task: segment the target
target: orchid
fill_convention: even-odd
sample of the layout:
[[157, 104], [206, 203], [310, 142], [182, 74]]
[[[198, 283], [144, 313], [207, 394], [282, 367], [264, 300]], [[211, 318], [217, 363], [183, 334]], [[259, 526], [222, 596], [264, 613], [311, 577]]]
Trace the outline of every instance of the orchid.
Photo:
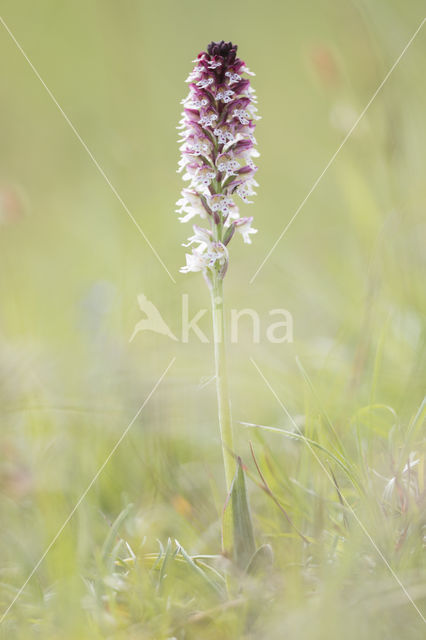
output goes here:
[[[254, 135], [255, 124], [258, 119], [255, 93], [246, 75], [253, 75], [243, 61], [236, 56], [238, 46], [222, 41], [212, 43], [195, 60], [195, 66], [188, 78], [189, 94], [182, 102], [184, 107], [179, 128], [181, 132], [180, 146], [181, 156], [178, 172], [183, 173], [183, 180], [190, 184], [182, 190], [182, 196], [177, 204], [180, 222], [187, 222], [197, 216], [209, 222], [207, 242], [192, 249], [192, 254], [186, 254], [186, 266], [181, 268], [181, 272], [202, 271], [210, 285], [217, 274], [222, 280], [228, 267], [228, 252], [225, 248], [238, 230], [245, 243], [251, 243], [250, 235], [257, 232], [251, 226], [252, 218], [241, 217], [236, 199], [247, 203], [255, 193], [257, 168], [253, 159], [259, 156]], [[195, 243], [194, 236], [184, 246]]]
[[222, 42], [213, 42], [196, 58], [194, 67], [188, 78], [189, 94], [183, 101], [183, 114], [178, 128], [181, 132], [180, 145], [181, 156], [178, 169], [186, 184], [177, 203], [178, 219], [184, 223], [200, 217], [205, 226], [193, 225], [193, 232], [183, 246], [192, 250], [186, 254], [186, 264], [179, 270], [183, 273], [202, 272], [211, 292], [214, 343], [215, 371], [219, 423], [227, 491], [230, 497], [222, 532], [223, 551], [227, 556], [231, 548], [233, 557], [240, 569], [245, 567], [255, 551], [255, 546], [244, 476], [239, 458], [235, 454], [226, 360], [226, 329], [224, 316], [223, 281], [229, 265], [229, 245], [235, 235], [241, 235], [244, 243], [251, 244], [251, 236], [257, 232], [252, 226], [253, 217], [241, 217], [239, 210], [240, 203], [250, 203], [258, 185], [255, 178], [257, 170], [254, 160], [258, 155], [254, 130], [258, 119], [255, 94], [247, 76], [253, 75], [243, 61], [237, 57], [237, 45]]

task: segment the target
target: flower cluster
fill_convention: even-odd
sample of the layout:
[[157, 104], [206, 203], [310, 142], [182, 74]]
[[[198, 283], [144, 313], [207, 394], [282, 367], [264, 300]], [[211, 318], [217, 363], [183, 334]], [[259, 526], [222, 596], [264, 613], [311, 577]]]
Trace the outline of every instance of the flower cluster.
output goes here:
[[183, 179], [189, 183], [177, 204], [181, 222], [186, 222], [197, 216], [209, 221], [208, 229], [194, 225], [194, 233], [184, 246], [192, 248], [192, 253], [186, 254], [186, 265], [181, 272], [201, 271], [208, 277], [215, 273], [223, 279], [229, 262], [227, 246], [236, 231], [242, 234], [244, 242], [251, 243], [250, 235], [257, 232], [251, 227], [252, 217], [241, 217], [234, 197], [238, 196], [243, 202], [249, 202], [257, 184], [254, 177], [257, 169], [252, 159], [259, 155], [255, 148], [256, 141], [254, 135], [255, 123], [258, 118], [255, 93], [245, 75], [253, 75], [242, 60], [236, 57], [237, 46], [223, 41], [211, 43], [206, 50], [198, 55], [195, 66], [187, 81], [189, 85], [189, 94], [181, 103], [185, 106], [179, 128], [181, 132], [179, 172], [184, 172]]

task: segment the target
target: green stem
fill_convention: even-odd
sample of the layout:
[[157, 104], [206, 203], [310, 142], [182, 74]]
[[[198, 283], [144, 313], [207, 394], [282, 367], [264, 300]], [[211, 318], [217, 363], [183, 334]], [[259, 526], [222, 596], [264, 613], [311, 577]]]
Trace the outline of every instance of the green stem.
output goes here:
[[235, 475], [236, 465], [234, 457], [233, 436], [230, 401], [228, 383], [226, 357], [226, 341], [224, 311], [223, 294], [223, 280], [215, 273], [213, 280], [211, 289], [215, 361], [216, 385], [217, 393], [219, 422], [227, 490], [230, 491], [231, 485]]

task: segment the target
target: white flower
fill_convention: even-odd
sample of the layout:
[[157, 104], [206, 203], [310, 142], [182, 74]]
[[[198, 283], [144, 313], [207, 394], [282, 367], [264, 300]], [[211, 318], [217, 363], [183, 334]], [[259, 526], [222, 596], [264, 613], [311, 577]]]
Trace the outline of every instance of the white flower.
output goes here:
[[251, 226], [253, 219], [252, 217], [245, 217], [247, 218], [242, 218], [234, 222], [235, 227], [237, 231], [241, 234], [245, 243], [251, 244], [250, 234], [254, 234], [257, 233], [257, 229], [251, 228]]
[[185, 273], [203, 271], [214, 268], [222, 268], [227, 263], [228, 257], [228, 253], [226, 248], [222, 243], [212, 242], [199, 244], [199, 247], [192, 250], [192, 254], [186, 254], [186, 265], [180, 269], [180, 272]]
[[241, 184], [237, 187], [236, 192], [241, 199], [246, 203], [252, 203], [249, 197], [256, 194], [252, 186], [257, 186], [257, 182], [253, 179], [245, 181], [247, 182]]
[[209, 199], [209, 206], [214, 213], [219, 211], [225, 214], [229, 213], [229, 209], [233, 202], [232, 198], [229, 197], [222, 194], [213, 194]]
[[229, 142], [234, 142], [235, 140], [234, 134], [232, 132], [229, 127], [230, 126], [225, 125], [221, 125], [221, 126], [214, 129], [214, 134], [218, 139], [219, 144], [225, 144]]
[[228, 89], [228, 90], [221, 89], [217, 92], [216, 97], [217, 100], [221, 100], [225, 103], [228, 103], [232, 101], [232, 98], [235, 92], [232, 90]]
[[233, 158], [230, 154], [223, 154], [217, 158], [216, 163], [217, 168], [221, 173], [225, 173], [227, 177], [237, 174], [233, 173], [240, 168], [239, 162]]
[[202, 204], [199, 194], [188, 189], [184, 189], [182, 192], [182, 198], [178, 200], [177, 205], [179, 207], [176, 211], [181, 214], [183, 213], [187, 215], [178, 218], [182, 222], [186, 222], [198, 215], [205, 219], [206, 215], [206, 212]]
[[202, 139], [196, 138], [192, 135], [186, 136], [179, 142], [183, 142], [179, 148], [182, 154], [182, 157], [179, 164], [182, 162], [185, 164], [186, 162], [190, 162], [192, 156], [207, 155], [210, 153], [211, 147], [211, 143], [206, 139]]
[[203, 186], [208, 187], [215, 178], [217, 174], [212, 170], [205, 166], [199, 169], [194, 177], [194, 182]]
[[240, 75], [236, 73], [228, 72], [225, 73], [225, 74], [229, 79], [230, 84], [237, 82], [238, 82], [242, 79]]
[[205, 107], [209, 104], [207, 98], [197, 99], [196, 97], [195, 99], [190, 96], [189, 97], [189, 104], [195, 109], [200, 109]]
[[193, 250], [191, 254], [185, 254], [186, 260], [186, 265], [180, 269], [180, 273], [184, 273], [204, 271], [208, 265], [208, 255], [199, 248]]
[[187, 83], [189, 83], [193, 82], [199, 78], [201, 70], [201, 67], [197, 66], [193, 69], [193, 70], [188, 76], [186, 80]]
[[241, 109], [235, 109], [233, 112], [233, 116], [239, 117], [238, 118], [241, 124], [245, 125], [249, 124], [249, 121], [250, 115], [247, 110]]
[[212, 83], [213, 85], [214, 79], [211, 77], [203, 79], [197, 82], [197, 86], [203, 89], [208, 88]]
[[223, 65], [221, 61], [210, 61], [207, 66], [211, 69], [215, 69]]
[[189, 238], [187, 243], [183, 243], [182, 246], [187, 247], [195, 243], [199, 244], [199, 248], [205, 249], [211, 244], [211, 240], [212, 236], [211, 232], [207, 229], [193, 225], [194, 235]]
[[218, 115], [214, 113], [211, 113], [211, 114], [200, 117], [199, 122], [200, 126], [205, 127], [209, 126], [213, 126], [214, 122], [218, 119]]
[[225, 246], [220, 242], [216, 242], [211, 244], [207, 251], [209, 258], [209, 266], [211, 267], [218, 266], [222, 267], [226, 263], [228, 259], [228, 252]]

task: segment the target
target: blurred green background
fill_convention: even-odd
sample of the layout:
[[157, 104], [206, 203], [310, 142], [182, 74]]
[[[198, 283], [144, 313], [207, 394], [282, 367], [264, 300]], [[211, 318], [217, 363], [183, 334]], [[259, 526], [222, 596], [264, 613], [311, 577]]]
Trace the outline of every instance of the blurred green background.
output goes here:
[[[220, 515], [224, 495], [214, 385], [207, 383], [213, 372], [212, 345], [200, 343], [194, 334], [187, 345], [153, 333], [141, 333], [129, 344], [134, 326], [142, 316], [135, 297], [142, 292], [157, 306], [173, 331], [180, 336], [182, 293], [188, 293], [191, 313], [210, 305], [203, 277], [179, 274], [190, 225], [180, 225], [174, 210], [181, 188], [176, 129], [192, 60], [212, 40], [232, 40], [256, 77], [252, 80], [259, 97], [259, 189], [253, 205], [242, 208], [260, 230], [250, 247], [234, 240], [226, 283], [227, 307], [258, 310], [262, 325], [261, 344], [253, 344], [249, 320], [241, 321], [240, 341], [229, 348], [229, 364], [238, 452], [251, 468], [248, 440], [257, 436], [240, 426], [239, 421], [291, 428], [286, 415], [250, 361], [253, 357], [298, 424], [319, 417], [317, 400], [351, 444], [353, 416], [363, 407], [378, 404], [392, 408], [368, 413], [366, 466], [384, 479], [393, 477], [396, 454], [425, 394], [426, 230], [425, 207], [426, 90], [424, 82], [425, 32], [421, 31], [251, 286], [248, 282], [423, 19], [424, 3], [419, 0], [263, 2], [110, 0], [59, 2], [1, 1], [1, 16], [176, 280], [170, 279], [4, 27], [0, 28], [1, 83], [0, 226], [0, 373], [1, 609], [5, 610], [78, 499], [173, 357], [176, 361], [0, 628], [0, 638], [93, 638], [240, 637], [235, 630], [170, 631], [168, 607], [159, 606], [143, 581], [138, 607], [87, 604], [91, 576], [100, 574], [98, 555], [111, 523], [128, 503], [136, 505], [126, 531], [134, 546], [155, 551], [158, 539], [176, 538], [193, 553], [220, 552]], [[389, 625], [405, 638], [421, 637], [422, 621], [383, 566], [373, 578], [375, 602], [348, 609], [336, 602], [350, 577], [356, 593], [348, 602], [361, 602], [364, 579], [355, 556], [375, 554], [356, 527], [344, 562], [333, 573], [326, 558], [330, 533], [326, 504], [333, 489], [308, 453], [296, 449], [273, 434], [258, 442], [259, 452], [271, 446], [280, 470], [323, 495], [317, 505], [285, 498], [300, 527], [325, 545], [312, 564], [323, 569], [309, 604], [297, 571], [284, 569], [302, 562], [284, 523], [254, 484], [250, 485], [257, 536], [264, 541], [275, 539], [289, 605], [272, 606], [269, 631], [254, 637], [335, 638], [345, 629], [350, 615], [363, 618], [368, 637], [391, 637], [376, 611], [397, 610]], [[273, 345], [265, 337], [269, 309], [289, 309], [294, 319], [294, 343]], [[419, 568], [421, 543], [409, 538], [405, 560], [395, 559], [395, 570], [406, 572], [424, 606], [426, 594], [411, 576]], [[361, 511], [376, 537], [384, 532], [379, 520], [365, 504]], [[313, 396], [295, 361], [298, 355], [316, 390]], [[379, 501], [385, 480], [367, 488]], [[208, 315], [199, 324], [210, 335]]]

